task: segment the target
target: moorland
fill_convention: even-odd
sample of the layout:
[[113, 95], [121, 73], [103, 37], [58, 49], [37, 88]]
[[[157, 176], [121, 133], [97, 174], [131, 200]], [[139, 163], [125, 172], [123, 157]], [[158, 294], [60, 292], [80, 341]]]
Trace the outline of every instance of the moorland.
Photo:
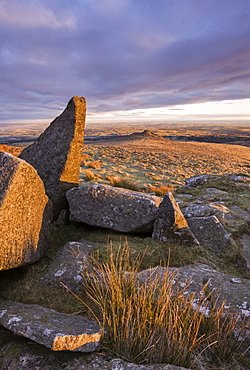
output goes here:
[[[184, 185], [186, 179], [192, 176], [203, 174], [237, 174], [250, 175], [250, 151], [249, 144], [250, 136], [248, 124], [227, 125], [223, 122], [219, 125], [191, 123], [188, 125], [130, 125], [87, 127], [85, 131], [85, 142], [83, 150], [80, 174], [80, 186], [97, 183], [112, 184], [119, 180], [128, 187], [147, 192], [155, 192], [161, 188], [165, 191], [172, 190], [178, 194], [178, 189]], [[148, 247], [141, 268], [145, 269], [150, 266], [154, 267], [164, 261], [175, 267], [196, 263], [205, 263], [219, 271], [243, 278], [247, 277], [235, 257], [238, 252], [238, 247], [232, 252], [219, 255], [209, 249], [192, 247], [186, 248], [181, 245], [170, 242], [163, 242], [153, 239], [148, 235], [128, 235], [106, 229], [73, 223], [58, 227], [55, 223], [52, 228], [51, 241], [44, 257], [33, 265], [1, 273], [0, 290], [0, 299], [4, 300], [8, 299], [25, 303], [34, 303], [66, 313], [78, 313], [91, 317], [88, 310], [79, 301], [63, 290], [58, 291], [49, 286], [44, 287], [40, 286], [40, 278], [59, 249], [67, 242], [85, 239], [99, 244], [99, 257], [105, 260], [107, 256], [107, 244], [112, 244], [113, 248], [118, 248], [123, 244], [129, 244], [133, 258], [139, 253], [144, 253], [146, 245]], [[44, 130], [40, 127], [17, 127], [13, 126], [0, 131], [0, 149], [18, 155], [21, 151], [23, 146], [27, 146], [31, 142]], [[225, 183], [211, 186], [227, 192], [232, 205], [238, 205], [248, 212], [250, 203], [248, 188], [244, 187], [236, 192], [235, 187], [225, 189]], [[228, 365], [238, 370], [247, 369], [249, 365], [249, 356], [241, 358], [242, 364]], [[196, 194], [200, 189], [189, 190], [189, 197], [196, 197], [201, 194]], [[217, 365], [217, 369], [225, 369], [224, 365]], [[215, 369], [213, 364], [206, 369]]]
[[[220, 121], [216, 123], [207, 122], [169, 123], [123, 123], [106, 125], [102, 124], [86, 126], [82, 166], [79, 180], [82, 185], [89, 180], [108, 184], [117, 178], [136, 183], [140, 188], [150, 191], [150, 187], [168, 186], [170, 190], [184, 184], [186, 178], [201, 174], [223, 174], [238, 173], [249, 174], [250, 170], [250, 137], [249, 122], [239, 122], [235, 123]], [[0, 127], [0, 145], [8, 145], [8, 148], [2, 146], [2, 150], [8, 151], [15, 155], [20, 153], [21, 147], [29, 145], [44, 130], [45, 125], [2, 125]]]

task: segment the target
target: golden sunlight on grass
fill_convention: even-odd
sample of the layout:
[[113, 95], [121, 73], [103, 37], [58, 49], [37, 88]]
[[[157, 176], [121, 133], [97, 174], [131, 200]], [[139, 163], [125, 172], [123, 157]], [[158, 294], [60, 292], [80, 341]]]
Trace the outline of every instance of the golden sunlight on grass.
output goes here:
[[93, 268], [83, 278], [86, 292], [92, 302], [90, 310], [100, 323], [105, 333], [103, 344], [104, 349], [112, 354], [117, 354], [123, 359], [140, 364], [167, 363], [185, 367], [192, 368], [200, 362], [204, 365], [214, 362], [230, 366], [234, 359], [240, 346], [237, 339], [244, 334], [245, 327], [237, 315], [226, 314], [224, 310], [225, 303], [218, 305], [216, 300], [214, 301], [205, 282], [203, 289], [198, 293], [186, 294], [187, 285], [181, 287], [176, 285], [177, 272], [159, 268], [153, 271], [145, 278], [138, 275], [143, 258], [143, 254], [131, 259], [130, 250], [127, 244], [114, 253], [111, 246], [107, 252], [108, 258], [107, 262], [101, 262], [97, 259], [92, 259]]

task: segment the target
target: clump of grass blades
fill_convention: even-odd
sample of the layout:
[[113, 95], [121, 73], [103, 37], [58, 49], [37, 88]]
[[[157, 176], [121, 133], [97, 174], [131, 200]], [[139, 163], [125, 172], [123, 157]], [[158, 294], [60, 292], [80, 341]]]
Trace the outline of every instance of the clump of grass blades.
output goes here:
[[155, 193], [156, 196], [163, 196], [168, 192], [172, 191], [176, 188], [172, 185], [167, 186], [163, 185], [162, 185], [158, 187], [156, 186], [150, 185], [149, 188], [149, 192], [151, 192]]
[[[204, 354], [204, 359], [211, 363], [215, 363], [218, 365], [225, 363], [234, 363], [236, 357], [242, 357], [242, 353], [241, 349], [244, 344], [246, 338], [246, 334], [249, 329], [246, 323], [246, 318], [239, 314], [232, 312], [225, 311], [226, 301], [223, 301], [220, 305], [218, 302], [218, 298], [211, 301], [209, 316], [204, 316], [201, 325], [201, 332], [206, 333], [208, 339], [206, 341], [206, 351]], [[211, 339], [215, 342], [216, 345], [211, 346]]]
[[[126, 360], [140, 364], [169, 363], [178, 366], [190, 367], [195, 366], [196, 360], [204, 353], [208, 352], [208, 359], [213, 355], [220, 356], [222, 350], [217, 347], [217, 351], [211, 352], [211, 347], [224, 340], [225, 344], [229, 337], [233, 340], [233, 329], [238, 325], [232, 318], [229, 330], [225, 330], [225, 325], [221, 324], [221, 318], [224, 306], [217, 310], [214, 305], [212, 321], [205, 315], [211, 303], [205, 293], [205, 288], [198, 294], [186, 294], [187, 286], [179, 289], [175, 283], [177, 273], [165, 269], [163, 276], [160, 268], [158, 274], [155, 269], [145, 281], [139, 280], [137, 275], [144, 255], [131, 260], [129, 246], [121, 247], [115, 255], [111, 248], [109, 252], [109, 261], [102, 263], [95, 259], [90, 273], [84, 276], [84, 284], [87, 295], [100, 310], [100, 321], [104, 332], [103, 346], [113, 354]], [[225, 351], [223, 359], [228, 355]], [[220, 341], [221, 334], [225, 337]]]
[[111, 186], [124, 188], [136, 191], [140, 191], [140, 187], [132, 180], [128, 178], [124, 177], [125, 178], [114, 177], [109, 176], [105, 177], [110, 181]]
[[90, 170], [88, 168], [85, 172], [85, 174], [87, 178], [89, 181], [94, 180], [95, 180], [96, 176], [95, 178], [95, 174]]
[[90, 160], [90, 158], [89, 154], [87, 154], [83, 153], [81, 157], [81, 161], [80, 166], [83, 167], [85, 166], [87, 160], [88, 162]]
[[91, 161], [84, 163], [89, 167], [95, 169], [99, 169], [101, 168], [101, 164], [99, 160], [95, 160], [97, 161]]

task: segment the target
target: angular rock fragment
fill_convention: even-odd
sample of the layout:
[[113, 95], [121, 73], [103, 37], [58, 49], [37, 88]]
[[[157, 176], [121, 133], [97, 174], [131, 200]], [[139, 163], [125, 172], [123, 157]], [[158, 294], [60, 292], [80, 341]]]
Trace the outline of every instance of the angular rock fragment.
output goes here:
[[116, 188], [106, 185], [88, 185], [78, 188], [74, 188], [70, 190], [66, 194], [70, 209], [70, 220], [110, 229], [122, 232], [141, 233], [152, 232], [157, 210], [161, 202], [161, 198], [143, 193], [121, 188]]
[[43, 181], [45, 185], [46, 193], [52, 201], [53, 205], [54, 218], [56, 219], [61, 209], [67, 208], [67, 204], [65, 196], [66, 191], [79, 183], [79, 175], [84, 133], [86, 106], [85, 98], [75, 96], [69, 102], [66, 108], [60, 116], [56, 118], [50, 125], [39, 137], [35, 142], [23, 150], [19, 157], [25, 160], [35, 168]]
[[44, 253], [48, 245], [52, 215], [51, 210], [51, 205], [45, 193], [44, 184], [33, 167], [24, 161], [4, 152], [0, 152], [0, 249], [0, 270], [10, 269], [29, 264], [39, 259]]
[[101, 336], [101, 330], [97, 322], [91, 321], [81, 316], [70, 315], [58, 312], [54, 310], [48, 309], [38, 305], [30, 305], [17, 302], [5, 301], [0, 303], [0, 324], [9, 330], [18, 335], [26, 337], [55, 351], [60, 351], [64, 350], [86, 352], [92, 352], [98, 347]]
[[225, 248], [231, 244], [230, 238], [230, 234], [227, 233], [220, 222], [216, 216], [212, 215], [207, 217], [192, 217], [187, 219], [189, 227], [201, 245], [206, 246], [211, 248], [218, 253], [222, 252]]
[[193, 245], [197, 245], [199, 244], [195, 237], [189, 228], [187, 222], [173, 196], [171, 192], [165, 194], [164, 198], [158, 209], [155, 222], [153, 231], [152, 238], [157, 239], [162, 241], [173, 240], [184, 243]]
[[98, 246], [98, 244], [82, 240], [83, 241], [77, 242], [70, 242], [63, 246], [56, 255], [53, 259], [41, 280], [41, 285], [51, 285], [57, 288], [62, 287], [61, 282], [74, 293], [78, 291], [83, 288], [82, 283], [82, 275], [84, 272], [90, 265], [89, 260], [88, 262], [89, 253], [93, 252]]

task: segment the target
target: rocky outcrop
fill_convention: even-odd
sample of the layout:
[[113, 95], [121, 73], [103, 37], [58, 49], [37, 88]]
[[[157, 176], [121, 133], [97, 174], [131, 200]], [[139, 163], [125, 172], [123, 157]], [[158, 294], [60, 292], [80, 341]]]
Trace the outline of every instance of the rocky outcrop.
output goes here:
[[203, 175], [199, 175], [191, 177], [185, 180], [185, 186], [188, 187], [194, 187], [199, 186], [204, 184], [210, 180], [213, 180], [219, 177], [217, 175], [207, 174], [201, 174]]
[[[176, 268], [168, 268], [168, 272], [175, 272], [174, 279], [175, 283], [182, 287], [187, 284], [185, 290], [190, 293], [199, 293], [203, 288], [206, 283], [207, 285], [207, 289], [212, 296], [218, 299], [218, 304], [220, 304], [224, 301], [226, 301], [229, 312], [237, 312], [250, 318], [250, 280], [231, 276], [217, 271], [205, 264], [194, 264]], [[150, 279], [158, 279], [160, 284], [163, 277], [166, 272], [167, 267], [160, 267], [162, 266], [142, 271], [137, 275], [137, 279], [142, 282], [146, 281], [150, 281]]]
[[191, 245], [197, 245], [199, 244], [197, 240], [189, 228], [188, 224], [180, 209], [173, 196], [171, 192], [170, 192], [165, 195], [163, 200], [158, 209], [155, 222], [153, 231], [152, 238], [157, 239], [161, 241], [173, 240], [184, 244]]
[[51, 206], [47, 196], [46, 197], [44, 186], [42, 181], [33, 167], [24, 161], [4, 152], [0, 152], [0, 233], [1, 237], [0, 254], [0, 270], [10, 269], [32, 263], [40, 258], [44, 253], [48, 245], [52, 215], [51, 210]]
[[81, 316], [70, 315], [58, 312], [54, 310], [48, 309], [38, 305], [30, 305], [17, 302], [8, 301], [0, 302], [0, 324], [14, 333], [30, 339], [51, 349], [54, 351], [60, 351], [64, 350], [86, 352], [92, 352], [98, 347], [101, 336], [101, 329], [97, 322], [91, 321]]
[[19, 157], [25, 160], [33, 166], [37, 171], [44, 183], [47, 194], [52, 201], [53, 205], [54, 218], [56, 219], [61, 209], [67, 208], [67, 204], [65, 196], [66, 191], [71, 188], [76, 186], [79, 182], [79, 175], [85, 122], [86, 108], [85, 98], [75, 96], [69, 102], [66, 108], [60, 116], [56, 118], [44, 132], [40, 136], [35, 142], [23, 150]]
[[[224, 251], [230, 255], [238, 264], [246, 277], [249, 276], [248, 247], [242, 237], [244, 235], [250, 235], [250, 191], [249, 193], [250, 176], [244, 175], [199, 175], [186, 180], [186, 185], [175, 192], [175, 197], [180, 207], [182, 212], [188, 223], [190, 228], [203, 247], [209, 247], [219, 253]], [[245, 243], [240, 243], [242, 239]]]
[[70, 242], [63, 246], [56, 255], [53, 259], [41, 280], [41, 285], [51, 285], [56, 288], [62, 287], [61, 281], [72, 292], [76, 293], [83, 288], [82, 281], [82, 276], [86, 268], [90, 266], [88, 259], [90, 253], [94, 251], [98, 246], [98, 244], [82, 240], [79, 242]]
[[141, 233], [152, 232], [157, 210], [161, 202], [161, 198], [151, 195], [120, 188], [116, 188], [106, 185], [88, 185], [78, 188], [74, 188], [70, 190], [66, 194], [70, 209], [70, 220], [110, 229], [122, 232]]

